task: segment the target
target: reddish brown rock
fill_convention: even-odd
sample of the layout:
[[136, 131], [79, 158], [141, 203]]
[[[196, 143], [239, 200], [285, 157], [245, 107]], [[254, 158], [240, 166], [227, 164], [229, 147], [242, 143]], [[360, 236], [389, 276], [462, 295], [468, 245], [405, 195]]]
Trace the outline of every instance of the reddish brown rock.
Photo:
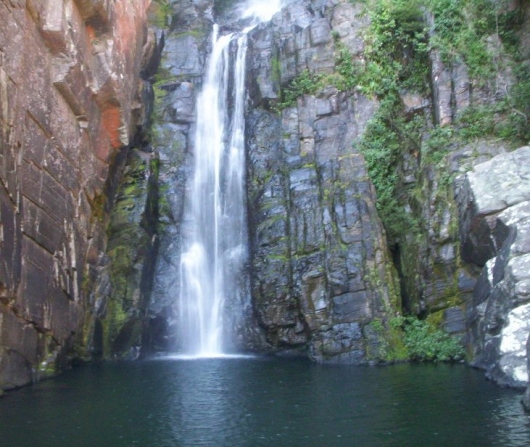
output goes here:
[[67, 0], [0, 0], [0, 185], [0, 388], [16, 387], [48, 374], [75, 349], [78, 355], [90, 357], [92, 335], [90, 319], [95, 305], [89, 295], [96, 277], [88, 271], [106, 249], [106, 186], [116, 152], [127, 145], [136, 131], [132, 113], [139, 87], [142, 51], [146, 41], [146, 11], [151, 1]]

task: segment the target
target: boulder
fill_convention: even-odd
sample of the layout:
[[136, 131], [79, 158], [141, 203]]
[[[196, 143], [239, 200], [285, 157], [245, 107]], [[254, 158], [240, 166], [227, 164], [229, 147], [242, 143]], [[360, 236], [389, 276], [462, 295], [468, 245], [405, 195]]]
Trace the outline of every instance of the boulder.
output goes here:
[[520, 387], [525, 386], [528, 380], [526, 342], [530, 329], [530, 180], [530, 147], [526, 146], [511, 152], [500, 154], [485, 162], [478, 164], [460, 179], [457, 197], [460, 219], [461, 253], [464, 260], [483, 267], [483, 272], [476, 285], [472, 305], [467, 311], [467, 321], [469, 340], [473, 350], [473, 364], [487, 370], [488, 375], [498, 383]]

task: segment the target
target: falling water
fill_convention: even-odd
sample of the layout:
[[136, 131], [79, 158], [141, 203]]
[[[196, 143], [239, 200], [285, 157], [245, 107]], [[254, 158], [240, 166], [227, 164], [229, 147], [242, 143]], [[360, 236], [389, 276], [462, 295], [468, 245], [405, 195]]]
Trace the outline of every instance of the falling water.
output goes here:
[[214, 25], [211, 53], [202, 90], [197, 99], [197, 123], [195, 137], [195, 160], [193, 176], [188, 188], [183, 220], [190, 224], [190, 233], [183, 234], [181, 262], [181, 285], [178, 308], [179, 351], [184, 354], [199, 357], [221, 356], [226, 348], [227, 319], [226, 304], [230, 304], [232, 312], [238, 312], [236, 304], [241, 304], [243, 291], [239, 288], [247, 254], [247, 244], [244, 179], [245, 167], [244, 157], [245, 60], [247, 45], [247, 34], [256, 24], [270, 19], [280, 8], [280, 0], [250, 0], [241, 11], [241, 18], [251, 18], [252, 24], [239, 34], [220, 35], [218, 26]]

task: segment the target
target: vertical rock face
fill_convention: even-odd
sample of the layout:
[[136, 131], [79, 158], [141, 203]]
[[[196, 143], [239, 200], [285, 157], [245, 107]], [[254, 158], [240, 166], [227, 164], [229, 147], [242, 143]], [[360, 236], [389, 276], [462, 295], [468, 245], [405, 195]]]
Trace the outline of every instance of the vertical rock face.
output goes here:
[[[240, 347], [245, 349], [297, 351], [323, 362], [364, 363], [369, 360], [368, 345], [379, 343], [367, 326], [375, 319], [385, 320], [393, 313], [396, 297], [392, 267], [387, 253], [384, 233], [375, 209], [374, 191], [365, 169], [363, 158], [351, 144], [362, 135], [365, 126], [377, 107], [377, 103], [356, 92], [342, 92], [331, 86], [317, 95], [306, 95], [280, 113], [271, 109], [280, 101], [280, 88], [308, 68], [318, 74], [333, 74], [336, 63], [331, 28], [336, 26], [343, 42], [355, 53], [362, 51], [361, 31], [366, 24], [360, 9], [345, 1], [325, 7], [323, 2], [295, 2], [288, 6], [267, 25], [261, 25], [249, 34], [247, 81], [250, 101], [247, 113], [248, 207], [252, 257], [250, 268], [253, 309], [249, 309], [245, 327], [237, 328]], [[192, 163], [195, 95], [200, 87], [213, 20], [211, 5], [206, 2], [172, 2], [162, 58], [162, 67], [155, 89], [159, 91], [153, 144], [160, 158], [161, 204], [160, 255], [157, 261], [151, 314], [165, 316], [171, 324], [172, 308], [179, 289], [179, 238], [186, 225], [181, 219], [185, 184]], [[219, 21], [230, 21], [228, 14]], [[172, 330], [169, 326], [166, 333], [170, 338]]]
[[[509, 139], [488, 141], [487, 134], [475, 135], [474, 141], [463, 144], [457, 134], [469, 125], [459, 122], [467, 113], [512, 101], [510, 90], [518, 83], [513, 69], [514, 65], [498, 32], [486, 37], [488, 54], [494, 55], [495, 68], [486, 82], [473, 77], [463, 58], [457, 58], [450, 67], [436, 48], [430, 52], [432, 97], [430, 103], [435, 124], [440, 128], [456, 129], [457, 137], [447, 149], [447, 159], [437, 167], [447, 172], [436, 172], [433, 165], [423, 160], [432, 155], [422, 149], [422, 161], [413, 168], [416, 188], [421, 198], [414, 205], [424, 224], [425, 240], [415, 247], [410, 238], [405, 237], [400, 261], [409, 310], [430, 314], [430, 318], [441, 321], [445, 331], [461, 335], [468, 345], [470, 363], [487, 370], [491, 378], [504, 385], [523, 387], [527, 379], [525, 344], [529, 329], [526, 323], [525, 292], [517, 284], [525, 278], [513, 275], [508, 263], [518, 263], [527, 239], [526, 232], [518, 233], [525, 224], [524, 193], [529, 183], [519, 167], [528, 164], [528, 153], [525, 148], [514, 151]], [[528, 30], [523, 25], [519, 32], [522, 45]], [[504, 13], [506, 5], [496, 3], [497, 13]], [[435, 28], [433, 16], [428, 16], [431, 34]], [[436, 151], [442, 149], [443, 145], [435, 141], [433, 146]], [[526, 15], [524, 8], [519, 10], [520, 18]], [[512, 3], [509, 10], [520, 7]], [[528, 58], [522, 50], [519, 57]]]
[[161, 56], [161, 66], [155, 85], [155, 106], [153, 127], [151, 132], [153, 148], [158, 155], [160, 168], [158, 182], [160, 191], [158, 237], [160, 249], [155, 268], [153, 292], [149, 310], [150, 319], [154, 329], [160, 336], [153, 341], [157, 349], [170, 349], [175, 336], [174, 317], [174, 305], [178, 296], [180, 284], [180, 242], [181, 226], [186, 224], [181, 221], [184, 204], [185, 186], [193, 165], [193, 137], [195, 126], [195, 106], [196, 96], [201, 86], [204, 67], [208, 52], [209, 40], [212, 27], [212, 4], [208, 2], [187, 0], [170, 1], [168, 14], [160, 24], [164, 29], [164, 47]]
[[106, 242], [105, 226], [114, 188], [111, 178], [117, 153], [129, 143], [136, 130], [140, 67], [145, 36], [145, 12], [149, 1], [65, 1], [43, 0], [12, 1], [2, 0], [0, 6], [0, 175], [0, 386], [6, 388], [22, 385], [52, 372], [64, 362], [75, 346], [80, 356], [90, 355], [94, 330], [94, 315], [97, 306], [91, 291], [104, 261]]
[[[487, 82], [480, 82], [461, 58], [450, 65], [438, 49], [430, 51], [430, 96], [400, 90], [400, 101], [407, 120], [421, 116], [428, 121], [420, 138], [428, 141], [415, 152], [403, 147], [394, 173], [399, 179], [398, 195], [410, 197], [400, 204], [419, 224], [393, 242], [393, 260], [388, 257], [384, 236], [373, 207], [374, 197], [362, 160], [353, 143], [362, 136], [368, 121], [377, 111], [377, 102], [362, 96], [359, 89], [339, 91], [335, 88], [309, 85], [323, 79], [332, 80], [336, 72], [339, 41], [357, 61], [363, 59], [363, 30], [369, 25], [358, 7], [338, 1], [325, 4], [317, 2], [293, 2], [274, 18], [270, 25], [253, 31], [250, 49], [249, 88], [252, 105], [248, 123], [249, 153], [249, 216], [252, 239], [252, 282], [256, 313], [270, 345], [284, 349], [308, 349], [311, 357], [319, 361], [358, 363], [366, 360], [366, 350], [370, 351], [371, 321], [385, 321], [399, 305], [392, 289], [392, 260], [400, 272], [404, 311], [427, 317], [449, 333], [467, 335], [474, 365], [488, 369], [488, 374], [500, 383], [519, 386], [526, 382], [526, 356], [524, 346], [528, 334], [526, 300], [526, 213], [524, 193], [528, 175], [519, 167], [529, 163], [526, 148], [510, 153], [510, 145], [478, 138], [471, 142], [453, 137], [444, 155], [433, 155], [444, 143], [429, 139], [433, 124], [442, 135], [444, 127], [459, 130], [466, 112], [487, 109], [492, 104], [510, 100], [509, 93], [518, 81], [498, 33], [485, 38], [488, 52], [500, 62]], [[470, 186], [482, 170], [490, 199], [497, 202], [495, 210], [477, 211], [475, 202], [481, 194]], [[283, 91], [294, 78], [306, 82], [294, 104], [282, 104]], [[493, 161], [500, 169], [483, 168], [481, 164], [501, 153]], [[502, 191], [509, 186], [517, 200], [504, 198]], [[456, 199], [452, 177], [469, 172], [456, 183]], [[479, 273], [485, 263], [489, 272]], [[521, 40], [527, 34], [522, 25]]]
[[[480, 121], [479, 114], [497, 107], [491, 126], [502, 126], [507, 116], [513, 117], [521, 112], [510, 106], [502, 113], [502, 104], [513, 104], [517, 84], [526, 81], [516, 76], [516, 65], [505, 47], [509, 44], [504, 36], [492, 28], [483, 39], [486, 55], [494, 60], [494, 67], [479, 67], [490, 71], [481, 78], [471, 61], [461, 55], [448, 62], [435, 43], [430, 51], [430, 95], [418, 99], [407, 92], [400, 92], [405, 111], [409, 115], [427, 116], [434, 123], [435, 131], [428, 125], [423, 132], [419, 153], [414, 158], [407, 154], [402, 155], [397, 170], [401, 182], [398, 193], [408, 197], [404, 204], [419, 223], [419, 230], [401, 235], [395, 249], [395, 261], [400, 272], [404, 305], [407, 311], [424, 316], [450, 333], [459, 334], [468, 347], [469, 359], [473, 365], [486, 369], [489, 376], [502, 385], [523, 386], [527, 380], [525, 344], [528, 334], [524, 267], [527, 239], [525, 227], [527, 223], [524, 193], [528, 184], [527, 176], [521, 166], [528, 164], [528, 151], [524, 148], [513, 151], [517, 132], [513, 130], [509, 136], [493, 132], [482, 124], [481, 130], [470, 137], [466, 132]], [[510, 2], [510, 11], [517, 9], [519, 24], [510, 23], [520, 39], [521, 50], [516, 57], [528, 60], [525, 43], [528, 39], [528, 10], [516, 2]], [[434, 17], [427, 14], [430, 37], [435, 42], [437, 28]], [[505, 13], [506, 3], [492, 1], [491, 9], [500, 15]], [[528, 110], [523, 107], [523, 120], [527, 126]]]
[[361, 33], [367, 21], [361, 17], [361, 9], [346, 2], [337, 1], [329, 5], [299, 1], [285, 7], [269, 26], [252, 31], [249, 48], [249, 87], [252, 106], [247, 125], [249, 171], [248, 181], [252, 258], [252, 292], [259, 323], [265, 330], [268, 343], [276, 349], [298, 349], [318, 362], [363, 363], [368, 361], [367, 345], [371, 342], [368, 326], [374, 319], [385, 320], [392, 315], [397, 296], [383, 230], [375, 208], [375, 194], [365, 168], [364, 159], [352, 144], [362, 135], [367, 122], [377, 108], [377, 103], [356, 92], [341, 92], [331, 86], [320, 90], [317, 95], [304, 95], [278, 113], [269, 108], [280, 98], [280, 88], [307, 69], [316, 75], [332, 74], [335, 70], [337, 49], [331, 34], [332, 27], [336, 27], [340, 39], [354, 55], [362, 51]]
[[477, 165], [460, 179], [460, 187], [458, 191], [462, 248], [462, 258], [484, 268], [473, 294], [473, 305], [468, 307], [467, 324], [470, 329], [470, 344], [474, 350], [474, 364], [488, 370], [488, 375], [500, 383], [512, 386], [524, 386], [528, 380], [526, 352], [526, 344], [530, 328], [530, 240], [529, 236], [530, 212], [530, 175], [529, 171], [530, 147], [523, 147], [509, 153], [499, 155], [486, 162]]

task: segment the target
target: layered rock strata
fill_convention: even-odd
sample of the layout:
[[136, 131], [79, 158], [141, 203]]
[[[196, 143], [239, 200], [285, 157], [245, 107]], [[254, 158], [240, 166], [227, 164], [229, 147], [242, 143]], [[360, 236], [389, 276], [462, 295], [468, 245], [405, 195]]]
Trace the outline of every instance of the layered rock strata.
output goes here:
[[342, 42], [356, 58], [362, 51], [361, 35], [367, 23], [360, 6], [338, 1], [332, 4], [299, 2], [286, 6], [270, 25], [251, 33], [249, 77], [249, 88], [252, 105], [247, 124], [249, 213], [252, 254], [252, 291], [255, 311], [271, 346], [275, 348], [301, 350], [318, 362], [365, 363], [370, 360], [370, 342], [377, 342], [370, 331], [370, 323], [375, 320], [383, 321], [394, 315], [397, 293], [383, 229], [375, 208], [375, 193], [366, 171], [363, 157], [352, 144], [362, 136], [367, 123], [377, 108], [377, 103], [357, 92], [342, 92], [331, 86], [321, 90], [315, 95], [302, 95], [296, 102], [277, 113], [270, 108], [280, 99], [280, 89], [306, 70], [316, 75], [329, 75], [335, 71], [337, 47], [330, 30], [336, 29]]
[[145, 37], [146, 9], [150, 1], [108, 1], [2, 0], [0, 7], [0, 179], [0, 387], [9, 388], [21, 385], [55, 372], [56, 368], [67, 363], [76, 348], [80, 357], [90, 357], [93, 343], [97, 306], [91, 290], [102, 265], [107, 242], [106, 226], [115, 188], [112, 179], [115, 161], [122, 150], [129, 145], [136, 131], [139, 111], [140, 68]]

